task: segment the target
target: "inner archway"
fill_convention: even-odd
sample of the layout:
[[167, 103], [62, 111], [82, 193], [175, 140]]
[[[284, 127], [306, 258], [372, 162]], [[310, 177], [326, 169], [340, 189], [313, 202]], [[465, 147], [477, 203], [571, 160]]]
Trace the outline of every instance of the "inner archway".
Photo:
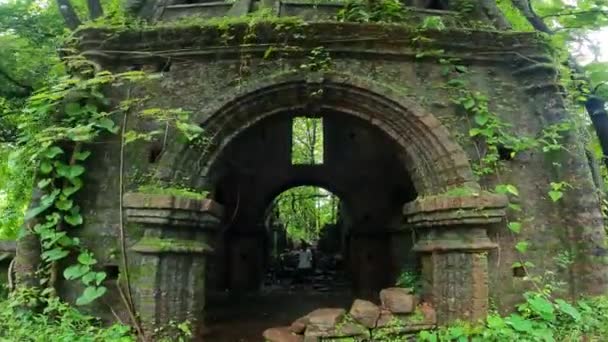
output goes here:
[[[392, 233], [402, 225], [402, 205], [418, 197], [398, 146], [390, 136], [361, 118], [337, 111], [326, 110], [320, 113], [289, 111], [267, 117], [252, 124], [235, 137], [225, 146], [208, 174], [214, 199], [227, 207], [225, 227], [215, 247], [216, 252], [210, 263], [207, 284], [209, 321], [213, 330], [214, 308], [227, 307], [228, 303], [245, 300], [249, 303], [259, 302], [269, 286], [268, 278], [273, 252], [276, 248], [271, 226], [279, 220], [271, 220], [273, 203], [285, 192], [301, 186], [320, 187], [339, 198], [341, 215], [340, 249], [341, 267], [347, 275], [342, 291], [331, 291], [320, 301], [315, 302], [315, 307], [348, 306], [354, 298], [376, 299], [379, 289], [393, 285], [404, 265], [417, 266], [411, 248], [413, 242], [409, 237], [397, 245], [391, 243]], [[305, 305], [298, 311], [295, 303], [304, 297], [293, 290], [289, 295], [294, 311], [281, 322], [271, 321], [269, 312], [267, 323], [251, 330], [277, 325], [284, 325], [311, 311]], [[298, 153], [297, 131], [302, 127], [315, 138], [309, 141], [309, 157], [293, 156]], [[250, 335], [259, 338], [261, 331], [256, 331]], [[274, 308], [278, 313], [286, 308], [279, 306]], [[232, 315], [238, 316], [238, 309], [232, 309]], [[213, 335], [219, 342], [223, 336]]]
[[298, 186], [285, 191], [277, 196], [267, 210], [266, 223], [269, 240], [268, 263], [266, 276], [263, 287], [267, 291], [297, 291], [301, 294], [319, 292], [328, 293], [343, 292], [337, 295], [347, 295], [350, 291], [346, 259], [348, 255], [347, 244], [348, 232], [351, 223], [345, 206], [336, 195], [321, 187], [309, 186]]

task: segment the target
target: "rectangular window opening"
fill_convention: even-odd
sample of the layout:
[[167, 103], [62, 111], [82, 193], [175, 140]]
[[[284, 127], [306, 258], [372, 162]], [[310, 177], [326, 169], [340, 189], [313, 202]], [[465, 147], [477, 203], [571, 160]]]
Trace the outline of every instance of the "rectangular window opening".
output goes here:
[[320, 117], [310, 117], [301, 116], [293, 118], [292, 125], [292, 140], [291, 159], [292, 165], [319, 165], [324, 163], [324, 147], [323, 124], [323, 119]]

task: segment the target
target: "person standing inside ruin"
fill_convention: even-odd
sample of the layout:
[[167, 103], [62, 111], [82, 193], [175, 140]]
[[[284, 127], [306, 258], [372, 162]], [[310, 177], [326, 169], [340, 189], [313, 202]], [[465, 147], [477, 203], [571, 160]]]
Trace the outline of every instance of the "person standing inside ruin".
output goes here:
[[305, 281], [310, 274], [312, 270], [312, 252], [309, 246], [304, 242], [303, 242], [298, 253], [298, 271], [299, 277], [298, 277], [300, 281]]

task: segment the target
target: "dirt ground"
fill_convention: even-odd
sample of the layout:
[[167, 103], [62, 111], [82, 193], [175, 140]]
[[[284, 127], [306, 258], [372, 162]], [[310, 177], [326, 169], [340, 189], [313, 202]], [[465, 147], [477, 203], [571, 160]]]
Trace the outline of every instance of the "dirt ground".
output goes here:
[[208, 299], [206, 322], [207, 330], [204, 336], [200, 336], [196, 341], [213, 342], [263, 342], [262, 333], [266, 328], [278, 326], [288, 326], [295, 320], [318, 308], [329, 307], [335, 307], [348, 309], [354, 299], [348, 291], [319, 292], [304, 286], [293, 289], [281, 289], [255, 295], [231, 296], [227, 295]]

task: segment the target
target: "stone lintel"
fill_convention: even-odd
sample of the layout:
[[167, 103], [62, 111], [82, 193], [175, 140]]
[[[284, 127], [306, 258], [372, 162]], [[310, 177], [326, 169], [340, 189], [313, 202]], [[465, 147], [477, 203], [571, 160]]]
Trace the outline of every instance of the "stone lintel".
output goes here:
[[[206, 58], [216, 60], [220, 54], [223, 58], [237, 58], [242, 53], [263, 57], [269, 45], [276, 45], [276, 50], [281, 52], [284, 45], [301, 46], [300, 54], [291, 47], [283, 51], [290, 53], [284, 58], [295, 56], [303, 57], [307, 55], [310, 42], [322, 42], [334, 59], [343, 56], [362, 58], [376, 57], [391, 58], [415, 57], [417, 51], [411, 47], [411, 40], [421, 34], [415, 25], [401, 24], [388, 25], [372, 23], [324, 22], [311, 22], [302, 24], [286, 21], [282, 29], [275, 29], [282, 21], [270, 21], [257, 23], [253, 28], [248, 22], [230, 24], [231, 39], [226, 39], [222, 34], [226, 29], [212, 23], [192, 24], [192, 26], [159, 25], [149, 29], [116, 32], [110, 28], [89, 28], [78, 31], [80, 40], [78, 48], [85, 56], [110, 62], [129, 60], [154, 60], [172, 58]], [[429, 40], [429, 49], [438, 48], [445, 50], [447, 55], [468, 60], [504, 64], [510, 64], [514, 61], [524, 62], [527, 58], [549, 63], [550, 57], [545, 46], [533, 33], [487, 31], [454, 28], [443, 30], [427, 30], [424, 34]], [[256, 36], [255, 43], [247, 42], [245, 38], [251, 35]]]
[[423, 253], [455, 251], [466, 252], [482, 252], [491, 249], [496, 248], [497, 244], [493, 242], [489, 239], [485, 228], [481, 227], [465, 227], [459, 226], [459, 228], [441, 229], [443, 228], [429, 229], [425, 230], [412, 250]]
[[445, 226], [461, 227], [466, 226], [477, 226], [500, 222], [505, 216], [508, 203], [506, 196], [497, 194], [485, 193], [480, 194], [459, 196], [441, 195], [435, 195], [418, 199], [405, 205], [403, 211], [407, 224], [411, 227], [419, 228]]
[[130, 250], [143, 254], [155, 254], [172, 253], [195, 254], [207, 254], [213, 252], [213, 248], [203, 241], [172, 239], [165, 239], [148, 237], [144, 237], [133, 246]]
[[198, 200], [176, 196], [138, 193], [128, 193], [123, 196], [127, 219], [129, 222], [180, 227], [203, 227], [207, 229], [217, 226], [223, 214], [223, 207], [214, 201], [209, 199]]

